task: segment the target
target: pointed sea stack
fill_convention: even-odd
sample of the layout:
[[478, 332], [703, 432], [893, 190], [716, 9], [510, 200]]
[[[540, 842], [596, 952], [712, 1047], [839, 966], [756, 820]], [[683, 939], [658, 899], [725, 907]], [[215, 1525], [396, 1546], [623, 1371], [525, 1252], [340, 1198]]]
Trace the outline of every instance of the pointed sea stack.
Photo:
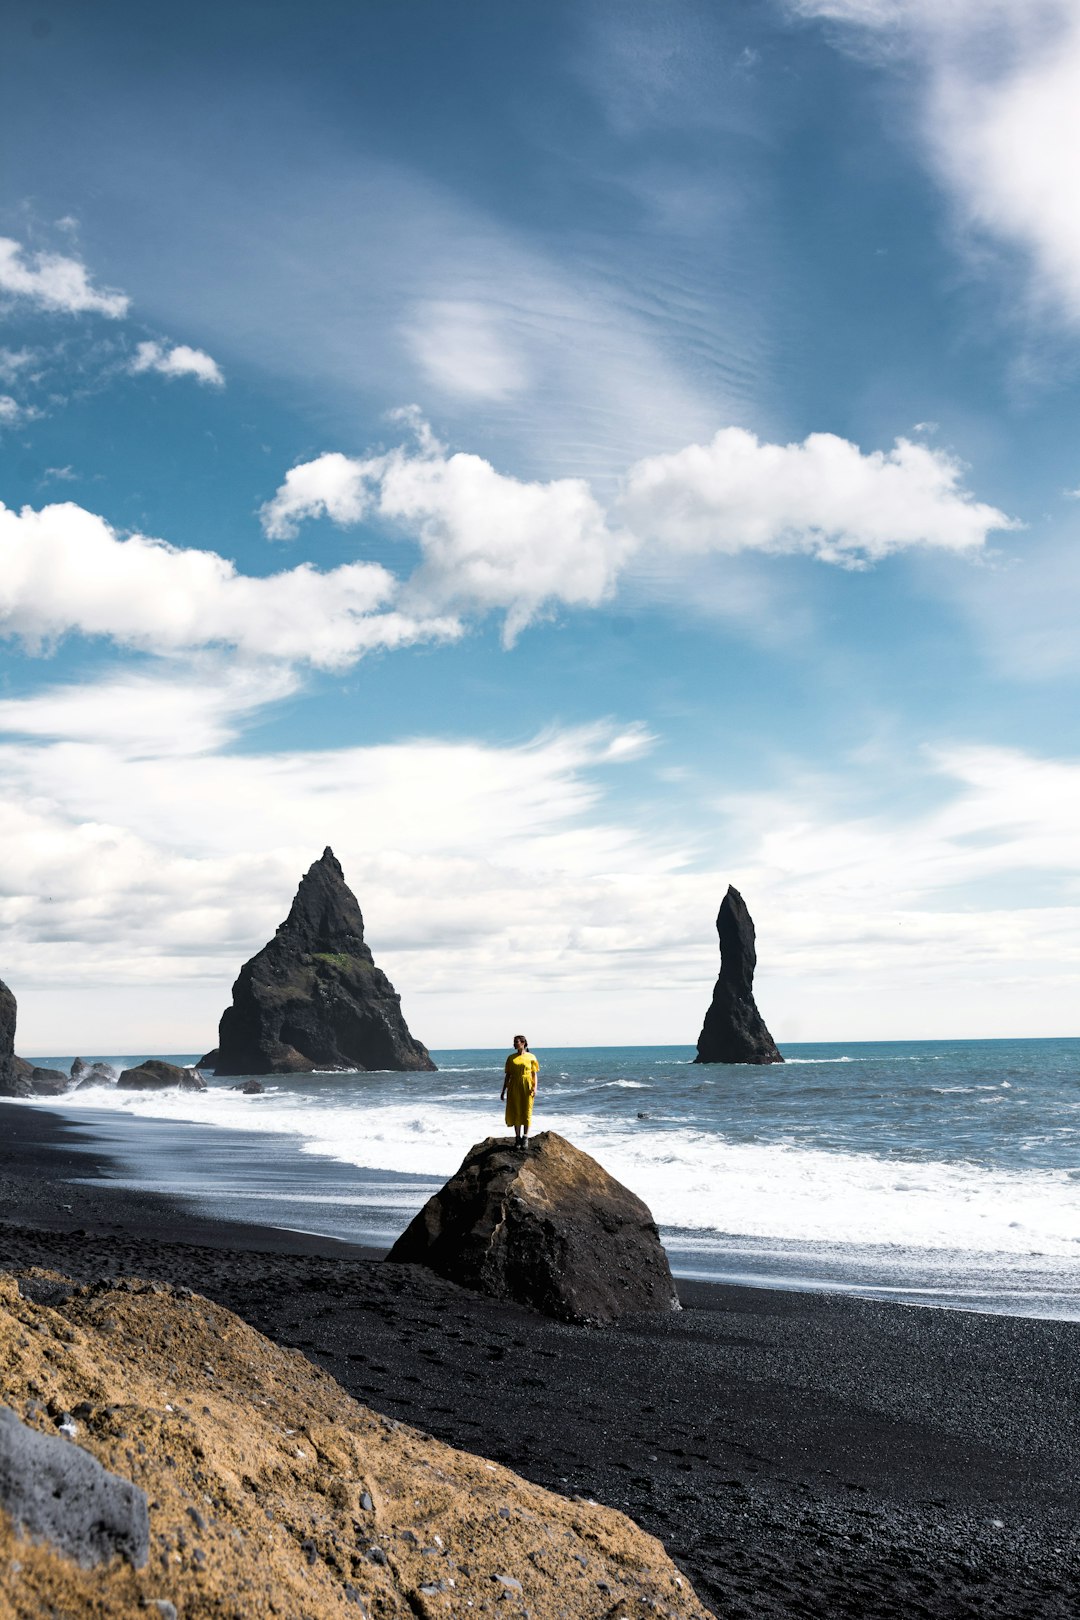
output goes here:
[[743, 1063], [765, 1065], [784, 1061], [756, 1006], [752, 991], [753, 978], [757, 962], [754, 925], [742, 896], [734, 887], [729, 886], [717, 918], [721, 958], [721, 969], [699, 1039], [695, 1063]]
[[314, 1069], [428, 1071], [436, 1069], [425, 1047], [411, 1036], [400, 1009], [400, 998], [386, 976], [376, 967], [363, 935], [364, 919], [329, 846], [303, 877], [288, 917], [268, 944], [243, 966], [232, 990], [233, 1002], [220, 1019], [218, 1048], [199, 1060], [220, 1075], [242, 1076], [309, 1072]]

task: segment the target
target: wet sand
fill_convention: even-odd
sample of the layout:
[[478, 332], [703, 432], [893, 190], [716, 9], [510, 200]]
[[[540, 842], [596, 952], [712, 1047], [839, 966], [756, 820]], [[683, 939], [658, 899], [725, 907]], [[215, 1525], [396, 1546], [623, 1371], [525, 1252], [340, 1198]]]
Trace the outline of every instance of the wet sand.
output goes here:
[[1075, 1616], [1080, 1610], [1077, 1458], [1080, 1325], [932, 1310], [839, 1296], [681, 1282], [682, 1313], [631, 1318], [604, 1332], [573, 1328], [473, 1296], [417, 1268], [385, 1265], [371, 1250], [292, 1232], [198, 1218], [178, 1200], [66, 1180], [106, 1171], [106, 1160], [69, 1147], [73, 1131], [59, 1116], [0, 1103], [0, 1265], [48, 1265], [80, 1279], [134, 1273], [192, 1287], [227, 1306], [279, 1343], [297, 1347], [372, 1408], [506, 1464], [542, 1485], [620, 1508], [661, 1539], [719, 1616]]

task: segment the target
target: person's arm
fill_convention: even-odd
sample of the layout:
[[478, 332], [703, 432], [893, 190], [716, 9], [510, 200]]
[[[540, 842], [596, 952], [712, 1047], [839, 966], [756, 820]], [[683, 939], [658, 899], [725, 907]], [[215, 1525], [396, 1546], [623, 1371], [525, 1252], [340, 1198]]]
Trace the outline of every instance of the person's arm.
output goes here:
[[534, 1057], [532, 1058], [531, 1077], [531, 1094], [535, 1096], [537, 1089], [539, 1065], [538, 1060]]
[[500, 1095], [500, 1100], [505, 1100], [508, 1082], [511, 1076], [513, 1059], [509, 1056], [504, 1066], [504, 1079]]

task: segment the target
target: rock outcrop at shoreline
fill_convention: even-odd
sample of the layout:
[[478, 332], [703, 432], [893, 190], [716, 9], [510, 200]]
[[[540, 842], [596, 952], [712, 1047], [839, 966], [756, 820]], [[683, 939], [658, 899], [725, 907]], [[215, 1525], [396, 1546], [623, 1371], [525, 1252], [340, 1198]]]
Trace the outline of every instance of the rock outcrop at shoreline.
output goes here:
[[345, 882], [341, 868], [329, 846], [303, 877], [288, 916], [271, 941], [243, 966], [232, 990], [233, 1002], [220, 1019], [218, 1047], [200, 1060], [218, 1074], [235, 1076], [309, 1072], [315, 1068], [412, 1071], [436, 1069], [425, 1047], [409, 1033], [394, 986], [376, 966], [366, 941], [360, 907]]
[[71, 1065], [70, 1076], [72, 1084], [78, 1089], [93, 1086], [114, 1084], [117, 1078], [116, 1070], [100, 1059], [90, 1063], [80, 1057], [76, 1057]]
[[741, 894], [730, 885], [718, 913], [716, 924], [721, 952], [721, 969], [698, 1041], [696, 1063], [743, 1063], [765, 1065], [784, 1061], [757, 1007], [752, 990], [757, 960], [754, 924]]
[[122, 1071], [117, 1081], [117, 1089], [134, 1090], [161, 1090], [174, 1088], [191, 1091], [204, 1091], [208, 1089], [197, 1069], [185, 1068], [161, 1060], [151, 1059], [139, 1065]]
[[678, 1310], [678, 1297], [657, 1228], [648, 1207], [590, 1157], [553, 1131], [539, 1134], [524, 1153], [501, 1138], [488, 1138], [471, 1149], [456, 1174], [427, 1203], [389, 1252], [388, 1261], [422, 1264], [454, 1282], [498, 1299], [513, 1300], [560, 1320], [606, 1326], [627, 1312]]
[[62, 1071], [34, 1066], [14, 1053], [14, 1043], [17, 1019], [17, 1001], [9, 987], [0, 980], [0, 1097], [30, 1098], [60, 1094], [69, 1089], [70, 1079]]
[[17, 1489], [0, 1502], [0, 1612], [14, 1620], [101, 1620], [106, 1615], [264, 1620], [267, 1615], [302, 1616], [307, 1620], [435, 1620], [439, 1615], [493, 1610], [545, 1620], [663, 1617], [667, 1620], [706, 1620], [702, 1604], [659, 1543], [614, 1509], [555, 1495], [510, 1472], [361, 1406], [299, 1352], [280, 1349], [235, 1316], [189, 1290], [130, 1279], [77, 1286], [53, 1272], [0, 1273], [0, 1404], [16, 1414], [24, 1442], [51, 1454], [65, 1446], [74, 1472], [92, 1481], [113, 1507], [128, 1489], [131, 1513], [118, 1512], [112, 1557], [80, 1559], [79, 1503], [50, 1500], [34, 1534], [19, 1534], [14, 1517], [30, 1527]]
[[17, 1096], [21, 1094], [15, 1087], [19, 1078], [14, 1051], [14, 1044], [17, 1016], [17, 1004], [15, 996], [4, 982], [0, 979], [0, 1096]]

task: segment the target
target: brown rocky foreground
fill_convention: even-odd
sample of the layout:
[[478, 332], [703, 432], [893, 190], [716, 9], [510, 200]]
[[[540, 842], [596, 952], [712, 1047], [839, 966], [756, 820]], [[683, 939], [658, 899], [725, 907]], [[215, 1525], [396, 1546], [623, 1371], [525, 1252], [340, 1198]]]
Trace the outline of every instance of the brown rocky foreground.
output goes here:
[[637, 1620], [703, 1616], [703, 1607], [658, 1542], [612, 1508], [556, 1496], [500, 1467], [368, 1410], [297, 1352], [277, 1347], [222, 1307], [186, 1290], [129, 1279], [80, 1287], [38, 1268], [0, 1275], [0, 1402], [33, 1430], [81, 1448], [147, 1494], [150, 1548], [141, 1569], [119, 1554], [90, 1569], [23, 1534], [0, 1511], [0, 1611], [18, 1620], [61, 1614], [65, 1620], [202, 1620], [255, 1620], [269, 1614], [315, 1620], [331, 1617], [443, 1616], [493, 1611], [540, 1620]]

